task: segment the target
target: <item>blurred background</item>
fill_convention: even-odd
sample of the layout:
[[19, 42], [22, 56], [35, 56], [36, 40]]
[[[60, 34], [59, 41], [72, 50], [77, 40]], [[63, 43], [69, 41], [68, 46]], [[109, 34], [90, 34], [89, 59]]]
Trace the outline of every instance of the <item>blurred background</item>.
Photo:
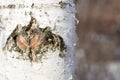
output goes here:
[[77, 0], [77, 13], [76, 15], [78, 20], [80, 21], [78, 25], [77, 26], [77, 32], [78, 38], [76, 54], [76, 65], [75, 80], [120, 80], [120, 0]]

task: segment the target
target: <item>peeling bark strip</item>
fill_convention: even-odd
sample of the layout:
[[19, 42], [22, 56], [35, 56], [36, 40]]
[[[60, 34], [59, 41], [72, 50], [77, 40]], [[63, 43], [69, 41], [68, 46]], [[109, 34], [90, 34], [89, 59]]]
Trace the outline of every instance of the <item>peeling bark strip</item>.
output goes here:
[[[0, 0], [0, 80], [73, 80], [74, 66], [74, 55], [75, 51], [76, 35], [76, 24], [75, 11], [76, 13], [74, 0], [4, 0]], [[1, 49], [4, 48], [4, 50]]]

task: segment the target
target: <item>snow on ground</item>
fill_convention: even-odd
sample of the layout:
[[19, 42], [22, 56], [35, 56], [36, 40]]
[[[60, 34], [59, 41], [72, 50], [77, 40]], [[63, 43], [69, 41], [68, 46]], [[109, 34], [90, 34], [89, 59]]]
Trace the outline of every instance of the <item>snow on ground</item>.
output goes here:
[[[1, 27], [5, 28], [1, 30], [0, 35], [0, 80], [72, 80], [72, 75], [74, 71], [74, 57], [75, 49], [76, 35], [75, 31], [76, 27], [75, 26], [76, 22], [75, 13], [75, 5], [73, 1], [74, 0], [62, 0], [65, 4], [67, 6], [63, 6], [66, 8], [61, 8], [59, 3], [61, 0], [11, 0], [3, 1], [5, 0], [0, 0], [0, 23], [0, 27]], [[7, 39], [10, 34], [15, 28], [17, 24], [21, 24], [23, 26], [28, 24], [31, 18], [29, 14], [32, 12], [32, 16], [37, 19], [38, 23], [41, 26], [39, 27], [44, 27], [48, 26], [52, 27], [52, 31], [57, 34], [61, 35], [64, 39], [65, 43], [66, 43], [68, 52], [67, 51], [67, 56], [64, 58], [62, 58], [58, 57], [58, 51], [54, 52], [48, 52], [48, 54], [46, 54], [46, 57], [42, 59], [42, 62], [32, 62], [32, 64], [29, 60], [25, 60], [17, 59], [14, 57], [19, 53], [13, 52], [12, 53], [8, 52], [4, 53], [2, 50], [2, 48], [4, 45]], [[5, 8], [4, 5], [6, 6], [10, 4], [14, 4], [16, 5], [15, 9]], [[24, 7], [22, 8], [20, 7], [19, 9], [20, 4], [24, 5]], [[34, 2], [34, 6], [32, 9], [31, 7], [33, 4]]]
[[107, 64], [107, 66], [106, 66], [109, 73], [111, 73], [112, 77], [113, 75], [114, 80], [120, 80], [120, 62], [109, 62], [111, 63]]

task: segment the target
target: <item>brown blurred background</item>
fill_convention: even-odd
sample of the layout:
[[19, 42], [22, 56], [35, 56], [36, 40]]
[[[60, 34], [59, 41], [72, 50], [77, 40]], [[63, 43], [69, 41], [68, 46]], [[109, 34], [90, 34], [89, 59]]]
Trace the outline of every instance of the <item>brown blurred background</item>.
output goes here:
[[[79, 39], [78, 39], [76, 55], [76, 73], [75, 80], [120, 80], [120, 40], [120, 0], [77, 0], [77, 13], [76, 15], [78, 20], [80, 21], [78, 25], [77, 26], [77, 34]], [[113, 67], [114, 66], [116, 67]]]

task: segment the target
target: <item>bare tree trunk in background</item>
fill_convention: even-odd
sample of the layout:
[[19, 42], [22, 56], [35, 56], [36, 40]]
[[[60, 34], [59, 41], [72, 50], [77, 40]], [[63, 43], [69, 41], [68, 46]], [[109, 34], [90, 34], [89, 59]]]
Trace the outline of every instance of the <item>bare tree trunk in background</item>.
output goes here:
[[[0, 37], [0, 80], [73, 80], [74, 66], [75, 42], [76, 44], [76, 23], [75, 12], [76, 12], [75, 8], [75, 4], [74, 0], [28, 0], [11, 0], [3, 1], [5, 0], [0, 0], [0, 30], [1, 28]], [[31, 17], [31, 15], [36, 19], [38, 24], [39, 24], [39, 27], [44, 28], [48, 26], [52, 28], [52, 32], [61, 36], [65, 42], [65, 43], [67, 47], [67, 54], [66, 56], [62, 58], [58, 56], [58, 52], [60, 51], [50, 52], [49, 50], [48, 54], [47, 52], [44, 58], [42, 58], [41, 62], [32, 62], [31, 64], [30, 60], [16, 59], [15, 55], [19, 56], [19, 53], [17, 52], [11, 51], [13, 52], [8, 52], [8, 50], [5, 54], [2, 49], [4, 46], [9, 36], [19, 23], [21, 26], [25, 26], [29, 24]]]
[[77, 17], [80, 22], [77, 27], [78, 40], [76, 52], [76, 65], [77, 63], [76, 70], [76, 80], [120, 80], [120, 32], [119, 34], [120, 30], [120, 4], [119, 6], [120, 0], [81, 0], [77, 0]]
[[[89, 0], [78, 0], [77, 3], [77, 13], [81, 15], [79, 16], [84, 20], [88, 19], [87, 18], [87, 15], [89, 3]], [[80, 13], [81, 12], [83, 13]]]

